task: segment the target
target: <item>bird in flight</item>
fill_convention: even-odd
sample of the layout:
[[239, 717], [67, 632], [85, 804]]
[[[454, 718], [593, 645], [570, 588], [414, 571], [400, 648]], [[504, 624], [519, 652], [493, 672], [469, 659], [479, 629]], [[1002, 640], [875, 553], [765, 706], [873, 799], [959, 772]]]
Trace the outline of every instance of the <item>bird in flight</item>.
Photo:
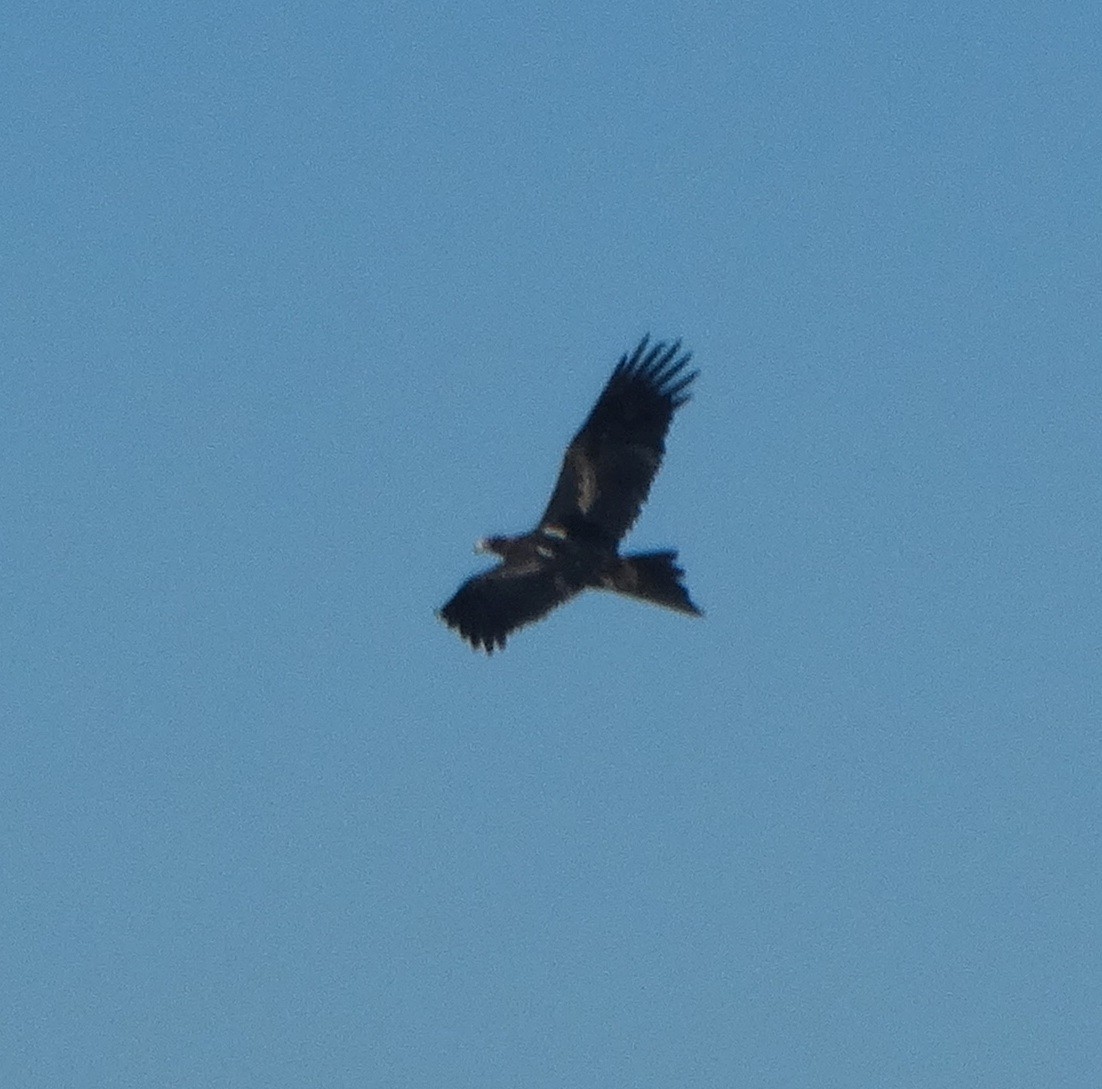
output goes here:
[[569, 444], [550, 500], [535, 530], [516, 537], [494, 536], [479, 541], [475, 550], [500, 556], [498, 565], [467, 580], [437, 614], [475, 648], [493, 654], [515, 630], [540, 619], [587, 588], [608, 590], [695, 616], [702, 615], [680, 580], [684, 573], [673, 550], [619, 555], [619, 544], [638, 517], [665, 452], [665, 437], [675, 411], [690, 398], [687, 390], [698, 372], [684, 373], [691, 354], [680, 352], [680, 342], [650, 344], [646, 335], [632, 353], [621, 358], [585, 422]]

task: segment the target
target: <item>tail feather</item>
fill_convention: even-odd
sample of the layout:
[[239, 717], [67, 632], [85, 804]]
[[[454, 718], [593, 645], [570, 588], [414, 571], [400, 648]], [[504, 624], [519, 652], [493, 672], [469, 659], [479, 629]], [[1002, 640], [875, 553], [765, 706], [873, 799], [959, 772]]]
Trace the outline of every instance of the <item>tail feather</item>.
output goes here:
[[691, 615], [702, 616], [702, 612], [691, 600], [687, 590], [681, 582], [684, 572], [676, 563], [677, 551], [662, 551], [624, 556], [609, 581], [608, 588], [625, 595]]

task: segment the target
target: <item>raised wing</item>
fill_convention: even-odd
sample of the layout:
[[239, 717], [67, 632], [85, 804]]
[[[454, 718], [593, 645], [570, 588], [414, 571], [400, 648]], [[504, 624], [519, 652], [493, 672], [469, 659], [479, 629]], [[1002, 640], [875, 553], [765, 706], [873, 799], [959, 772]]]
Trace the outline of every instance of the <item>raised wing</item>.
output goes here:
[[682, 373], [692, 356], [687, 352], [679, 356], [680, 340], [668, 346], [662, 341], [649, 348], [646, 336], [631, 355], [622, 357], [583, 426], [568, 446], [552, 497], [541, 519], [540, 527], [558, 527], [575, 536], [595, 536], [610, 544], [622, 538], [637, 519], [665, 453], [665, 439], [674, 411], [690, 397], [686, 391], [698, 372]]
[[582, 587], [571, 583], [560, 569], [553, 565], [530, 562], [524, 564], [504, 563], [466, 581], [439, 612], [440, 617], [476, 649], [483, 649], [489, 654], [505, 645], [507, 637], [514, 631], [543, 617], [578, 593]]

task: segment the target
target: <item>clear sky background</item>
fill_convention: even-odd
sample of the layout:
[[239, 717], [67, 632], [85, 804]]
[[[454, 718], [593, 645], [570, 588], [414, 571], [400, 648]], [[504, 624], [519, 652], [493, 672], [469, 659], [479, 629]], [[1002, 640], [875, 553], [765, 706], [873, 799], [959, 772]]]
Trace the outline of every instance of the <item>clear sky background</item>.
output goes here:
[[[1096, 3], [524, 4], [26, 4], [5, 14], [0, 59], [3, 92], [0, 757], [0, 1085], [22, 1087], [716, 1087], [1096, 1087], [1102, 1067], [1102, 437], [1102, 12]], [[479, 535], [528, 529], [544, 506], [563, 451], [619, 356], [645, 332], [684, 339], [701, 373], [631, 547], [678, 546], [703, 621], [592, 593], [483, 658], [438, 623], [433, 611], [484, 562], [469, 551]]]

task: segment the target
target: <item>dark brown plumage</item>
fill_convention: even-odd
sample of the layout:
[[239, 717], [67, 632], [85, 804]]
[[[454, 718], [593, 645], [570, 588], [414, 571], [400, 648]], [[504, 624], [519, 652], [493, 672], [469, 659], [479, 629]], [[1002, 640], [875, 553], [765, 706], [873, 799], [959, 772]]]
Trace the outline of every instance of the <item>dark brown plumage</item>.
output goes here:
[[698, 372], [683, 373], [691, 354], [679, 354], [680, 342], [649, 344], [645, 336], [633, 353], [622, 357], [584, 424], [569, 445], [547, 508], [534, 531], [515, 537], [496, 536], [480, 541], [476, 549], [501, 556], [501, 564], [466, 581], [438, 615], [474, 647], [490, 653], [503, 646], [511, 632], [539, 619], [586, 588], [606, 589], [692, 615], [701, 615], [681, 581], [676, 551], [665, 551], [619, 556], [618, 545], [638, 517], [665, 452], [665, 437], [675, 411], [690, 398], [686, 391]]

